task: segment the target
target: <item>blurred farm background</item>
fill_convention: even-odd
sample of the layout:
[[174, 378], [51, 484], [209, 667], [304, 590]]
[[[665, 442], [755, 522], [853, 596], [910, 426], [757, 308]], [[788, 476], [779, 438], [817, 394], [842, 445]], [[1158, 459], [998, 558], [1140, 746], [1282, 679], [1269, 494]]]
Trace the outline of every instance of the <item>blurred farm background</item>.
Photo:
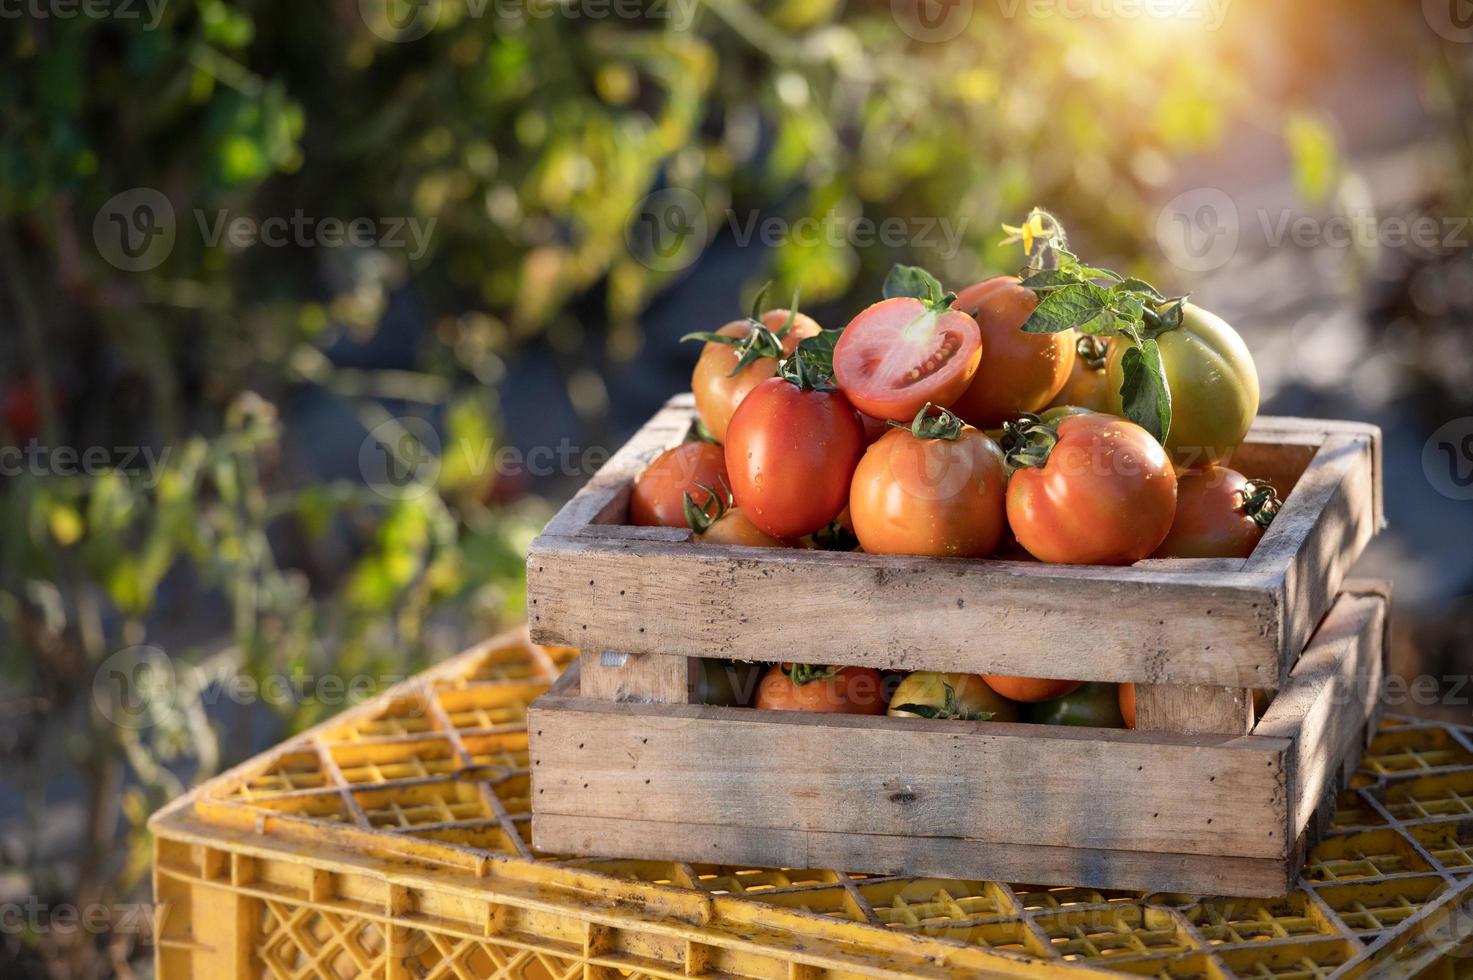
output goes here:
[[1470, 721], [1473, 586], [1473, 34], [1457, 2], [1206, 0], [369, 0], [155, 0], [88, 7], [39, 0], [5, 14], [0, 69], [0, 463], [0, 900], [43, 906], [0, 934], [0, 961], [24, 976], [147, 975], [147, 934], [39, 928], [49, 908], [147, 901], [145, 815], [181, 789], [520, 617], [523, 550], [554, 507], [671, 394], [686, 387], [697, 350], [677, 338], [736, 318], [766, 280], [831, 327], [868, 302], [894, 261], [923, 263], [953, 287], [1018, 265], [998, 228], [1045, 204], [1103, 264], [1140, 271], [1226, 316], [1254, 348], [1270, 413], [1343, 416], [1384, 426], [1389, 529], [1360, 567], [1397, 581], [1396, 669], [1433, 682], [1405, 691], [1393, 710]]

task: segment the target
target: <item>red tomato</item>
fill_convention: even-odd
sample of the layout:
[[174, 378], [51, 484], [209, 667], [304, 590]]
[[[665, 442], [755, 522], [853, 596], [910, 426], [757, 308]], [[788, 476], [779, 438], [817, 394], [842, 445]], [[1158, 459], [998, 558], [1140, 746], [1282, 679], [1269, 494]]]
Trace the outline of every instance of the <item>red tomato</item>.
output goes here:
[[[754, 387], [775, 375], [778, 361], [771, 357], [758, 358], [733, 376], [742, 354], [736, 346], [712, 341], [705, 344], [692, 377], [692, 389], [699, 414], [714, 439], [723, 443], [731, 417], [738, 405]], [[784, 352], [790, 354], [801, 340], [817, 335], [821, 330], [820, 325], [807, 315], [798, 312], [782, 342]], [[748, 318], [727, 323], [716, 332], [734, 338], [744, 338], [753, 330], [753, 322]], [[789, 310], [769, 310], [761, 317], [764, 327], [775, 332], [780, 330], [789, 316]]]
[[756, 387], [738, 407], [728, 428], [725, 458], [735, 503], [758, 528], [775, 537], [792, 540], [822, 528], [835, 519], [847, 504], [850, 480], [864, 450], [864, 428], [857, 413], [840, 391], [804, 389], [782, 378], [773, 378]]
[[942, 418], [920, 420], [912, 430], [894, 428], [866, 451], [853, 477], [850, 492], [850, 511], [856, 536], [865, 552], [947, 557], [984, 558], [996, 553], [1006, 522], [1005, 508], [1007, 477], [1004, 457], [994, 440], [946, 413]]
[[821, 713], [876, 715], [884, 714], [887, 705], [882, 674], [878, 670], [857, 667], [831, 668], [799, 668], [796, 683], [790, 665], [780, 665], [772, 668], [760, 681], [754, 705], [757, 709], [797, 711]]
[[[1150, 556], [1168, 535], [1176, 508], [1177, 478], [1164, 449], [1146, 430], [1128, 421], [1098, 414], [1068, 416], [1057, 424], [1057, 443], [1048, 448], [1048, 426], [1017, 426], [1009, 436], [1010, 461], [1020, 465], [1010, 480], [1007, 501], [1008, 521], [1022, 547], [1044, 562], [1125, 566]], [[1019, 439], [1033, 441], [1037, 456], [1020, 449]]]
[[[630, 499], [630, 523], [640, 526], [688, 527], [684, 506], [685, 495], [689, 492], [699, 503], [708, 500], [704, 488], [721, 493], [722, 485], [729, 485], [723, 447], [709, 442], [689, 442], [666, 451], [656, 458], [635, 480]], [[714, 503], [706, 512], [714, 513]]]
[[1153, 555], [1158, 558], [1247, 558], [1252, 554], [1280, 503], [1271, 486], [1250, 481], [1239, 472], [1220, 466], [1212, 466], [1204, 470], [1185, 473], [1178, 477], [1178, 500], [1174, 520], [1167, 538]]
[[976, 284], [959, 293], [953, 307], [974, 317], [980, 333], [984, 355], [972, 382], [950, 407], [968, 422], [981, 428], [994, 428], [1025, 413], [1036, 412], [1050, 404], [1065, 386], [1075, 362], [1075, 335], [1072, 330], [1056, 334], [1030, 334], [1020, 331], [1040, 302], [1037, 296], [1015, 277], [1005, 275]]
[[1072, 693], [1084, 684], [1080, 681], [1072, 681], [1028, 678], [1003, 675], [981, 675], [992, 690], [1010, 700], [1027, 703], [1036, 703], [1050, 700]]
[[938, 309], [919, 299], [902, 296], [876, 302], [856, 316], [845, 328], [833, 351], [835, 380], [858, 410], [875, 418], [909, 422], [926, 403], [947, 407], [964, 391], [977, 370], [983, 347], [975, 320], [954, 310]]

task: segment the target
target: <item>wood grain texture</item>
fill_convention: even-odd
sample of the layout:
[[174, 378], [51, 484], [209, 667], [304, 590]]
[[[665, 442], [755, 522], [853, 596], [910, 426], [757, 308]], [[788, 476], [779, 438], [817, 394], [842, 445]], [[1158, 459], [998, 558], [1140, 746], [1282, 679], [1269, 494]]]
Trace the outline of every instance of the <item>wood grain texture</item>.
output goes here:
[[757, 830], [799, 830], [1113, 849], [1174, 851], [1269, 858], [1282, 857], [1292, 842], [1285, 837], [1287, 739], [1195, 736], [986, 723], [936, 723], [911, 719], [813, 715], [687, 705], [618, 704], [583, 698], [538, 700], [530, 716], [535, 812], [742, 826]]
[[592, 649], [750, 660], [787, 659], [906, 670], [925, 669], [1069, 679], [1275, 687], [1281, 674], [1278, 607], [1270, 585], [1250, 577], [1200, 580], [1170, 572], [807, 551], [683, 545], [635, 540], [550, 539], [544, 536], [534, 543], [528, 562], [529, 627], [535, 642]]
[[1137, 684], [1136, 689], [1136, 730], [1141, 731], [1169, 731], [1189, 733], [1246, 734], [1252, 732], [1256, 721], [1253, 690], [1248, 688], [1232, 688], [1201, 685], [1155, 685]]
[[759, 867], [838, 868], [871, 874], [898, 874], [955, 878], [966, 875], [969, 868], [987, 868], [983, 880], [1065, 883], [1083, 887], [1252, 897], [1275, 896], [1290, 892], [1299, 865], [1276, 859], [1211, 856], [1153, 851], [1107, 850], [944, 838], [919, 839], [873, 834], [841, 834], [799, 830], [754, 830], [742, 827], [704, 825], [682, 821], [677, 814], [669, 821], [611, 819], [606, 817], [539, 814], [533, 822], [533, 847], [553, 853], [598, 853], [616, 838], [625, 857], [653, 860], [680, 860], [695, 863], [727, 863], [733, 854], [743, 855], [741, 863]]
[[[1284, 680], [1347, 570], [1380, 524], [1379, 433], [1372, 425], [1260, 417], [1232, 465], [1291, 491], [1282, 514], [1251, 559], [1244, 562], [1147, 561], [1122, 569], [692, 545], [682, 529], [625, 528], [628, 485], [652, 456], [686, 437], [696, 413], [689, 394], [673, 399], [557, 516], [533, 545], [528, 558], [528, 622], [534, 641], [600, 651], [759, 660], [782, 658], [907, 670], [917, 668], [1163, 685], [1272, 689]], [[791, 651], [799, 620], [822, 627], [804, 631], [801, 653]]]
[[693, 700], [695, 679], [693, 668], [698, 662], [690, 658], [653, 654], [627, 654], [620, 665], [604, 665], [602, 653], [583, 652], [579, 659], [581, 696], [617, 702], [688, 704]]
[[543, 850], [790, 867], [829, 867], [1064, 884], [1245, 895], [1279, 895], [1287, 888], [1363, 746], [1381, 682], [1387, 601], [1380, 584], [1354, 583], [1359, 592], [1342, 594], [1288, 680], [1250, 735], [1184, 734], [769, 712], [695, 705], [623, 704], [583, 697], [569, 685], [533, 703], [529, 716], [535, 844]]

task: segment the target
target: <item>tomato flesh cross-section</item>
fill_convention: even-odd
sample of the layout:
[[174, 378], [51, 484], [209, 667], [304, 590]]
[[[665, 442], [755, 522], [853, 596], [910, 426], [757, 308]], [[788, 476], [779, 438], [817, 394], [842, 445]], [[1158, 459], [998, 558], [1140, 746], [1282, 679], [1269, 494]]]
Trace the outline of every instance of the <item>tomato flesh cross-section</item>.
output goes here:
[[835, 380], [856, 408], [871, 417], [909, 422], [927, 402], [947, 407], [965, 391], [978, 368], [982, 354], [981, 333], [972, 317], [955, 310], [936, 310], [920, 300], [908, 297], [898, 297], [875, 303], [856, 316], [845, 329], [834, 350]]

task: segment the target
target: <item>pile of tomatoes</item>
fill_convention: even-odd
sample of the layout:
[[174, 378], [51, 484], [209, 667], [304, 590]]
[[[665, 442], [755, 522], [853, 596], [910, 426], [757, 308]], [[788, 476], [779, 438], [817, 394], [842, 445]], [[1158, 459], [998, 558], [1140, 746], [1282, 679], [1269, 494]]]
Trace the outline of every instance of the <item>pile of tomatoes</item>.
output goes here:
[[[1224, 320], [1181, 299], [1167, 300], [1147, 284], [1088, 266], [1067, 254], [1068, 272], [1035, 268], [983, 281], [952, 295], [920, 268], [896, 267], [882, 298], [836, 331], [793, 309], [763, 310], [692, 338], [705, 343], [691, 381], [704, 433], [656, 458], [634, 483], [630, 510], [632, 523], [691, 527], [697, 542], [760, 547], [804, 547], [952, 558], [1125, 566], [1147, 558], [1247, 557], [1280, 506], [1275, 490], [1225, 466], [1257, 415], [1259, 393], [1256, 369], [1243, 341]], [[948, 717], [1050, 715], [1131, 722], [1133, 698], [1120, 705], [1112, 685], [919, 673], [902, 683], [898, 698], [883, 697], [880, 675], [857, 668], [778, 667], [760, 678], [755, 706], [878, 713], [890, 705], [930, 706]]]

